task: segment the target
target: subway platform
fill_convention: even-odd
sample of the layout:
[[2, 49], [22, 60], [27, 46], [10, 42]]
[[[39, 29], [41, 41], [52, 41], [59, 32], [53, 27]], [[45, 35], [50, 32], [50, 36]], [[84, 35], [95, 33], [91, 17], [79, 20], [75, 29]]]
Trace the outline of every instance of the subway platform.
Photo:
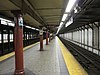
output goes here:
[[[23, 49], [25, 50], [24, 53], [24, 65], [25, 75], [88, 75], [87, 73], [77, 61], [73, 56], [67, 49], [59, 39], [58, 37], [54, 37], [56, 38], [52, 40], [51, 41], [47, 46], [45, 43], [45, 39], [43, 42], [44, 48], [43, 46], [43, 51], [38, 50], [40, 49], [39, 45], [40, 46], [39, 42], [36, 43], [25, 48]], [[14, 75], [15, 65], [15, 60], [14, 53], [12, 53], [8, 56], [2, 57], [0, 57], [0, 75]], [[4, 59], [5, 58], [7, 59]]]

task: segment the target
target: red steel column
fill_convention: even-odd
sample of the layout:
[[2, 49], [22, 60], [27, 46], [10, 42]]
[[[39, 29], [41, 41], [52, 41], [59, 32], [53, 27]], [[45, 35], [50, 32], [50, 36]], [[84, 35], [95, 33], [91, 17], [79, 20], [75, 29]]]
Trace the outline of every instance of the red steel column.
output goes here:
[[[22, 15], [18, 13], [14, 16], [16, 16], [15, 24], [15, 28], [14, 33], [15, 31], [14, 35], [15, 33], [14, 39], [15, 53], [15, 75], [24, 75], [24, 71], [23, 58], [23, 26], [18, 25], [21, 24], [19, 22], [19, 18], [23, 17], [22, 16]], [[17, 12], [17, 11], [16, 10], [16, 12]]]
[[43, 51], [43, 30], [40, 30], [39, 35], [40, 33], [40, 51]]
[[46, 33], [46, 45], [48, 45], [48, 30]]
[[44, 50], [43, 49], [43, 35], [40, 35], [40, 51]]

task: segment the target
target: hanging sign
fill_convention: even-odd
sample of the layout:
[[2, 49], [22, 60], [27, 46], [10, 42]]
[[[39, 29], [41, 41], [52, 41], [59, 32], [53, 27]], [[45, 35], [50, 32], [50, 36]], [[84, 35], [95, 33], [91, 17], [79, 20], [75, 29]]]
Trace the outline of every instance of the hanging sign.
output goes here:
[[43, 30], [40, 30], [39, 33], [41, 35], [43, 35]]
[[19, 16], [18, 20], [19, 26], [21, 26], [22, 28], [23, 24], [23, 20], [22, 16]]

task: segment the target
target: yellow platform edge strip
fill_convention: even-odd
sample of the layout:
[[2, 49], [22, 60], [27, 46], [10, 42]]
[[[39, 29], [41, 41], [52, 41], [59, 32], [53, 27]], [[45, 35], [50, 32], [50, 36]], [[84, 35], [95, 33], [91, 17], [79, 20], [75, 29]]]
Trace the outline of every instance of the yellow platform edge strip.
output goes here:
[[[4, 55], [0, 57], [0, 62], [5, 60], [9, 58], [10, 58], [10, 57], [15, 55], [15, 52], [11, 52], [11, 53]], [[40, 43], [38, 42], [36, 43], [35, 43], [31, 45], [27, 46], [23, 48], [24, 51], [27, 50], [32, 47]]]
[[60, 40], [58, 37], [58, 40], [61, 50], [63, 56], [66, 66], [68, 69], [70, 75], [88, 75], [88, 74], [84, 69], [74, 57], [68, 50]]

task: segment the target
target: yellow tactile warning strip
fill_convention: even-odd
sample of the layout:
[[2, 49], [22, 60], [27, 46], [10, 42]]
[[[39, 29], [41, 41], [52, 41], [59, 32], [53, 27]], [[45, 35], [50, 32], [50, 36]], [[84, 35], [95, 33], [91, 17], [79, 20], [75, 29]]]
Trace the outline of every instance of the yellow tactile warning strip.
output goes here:
[[[0, 62], [7, 59], [8, 58], [9, 58], [14, 55], [15, 55], [15, 52], [12, 52], [10, 53], [0, 57]], [[23, 50], [28, 50], [28, 48], [32, 48], [30, 47], [37, 45], [39, 42], [36, 43], [25, 47], [24, 46]]]
[[59, 43], [63, 57], [67, 67], [70, 75], [88, 75], [88, 74], [78, 62], [74, 57], [68, 50], [60, 40], [58, 37], [58, 39]]

